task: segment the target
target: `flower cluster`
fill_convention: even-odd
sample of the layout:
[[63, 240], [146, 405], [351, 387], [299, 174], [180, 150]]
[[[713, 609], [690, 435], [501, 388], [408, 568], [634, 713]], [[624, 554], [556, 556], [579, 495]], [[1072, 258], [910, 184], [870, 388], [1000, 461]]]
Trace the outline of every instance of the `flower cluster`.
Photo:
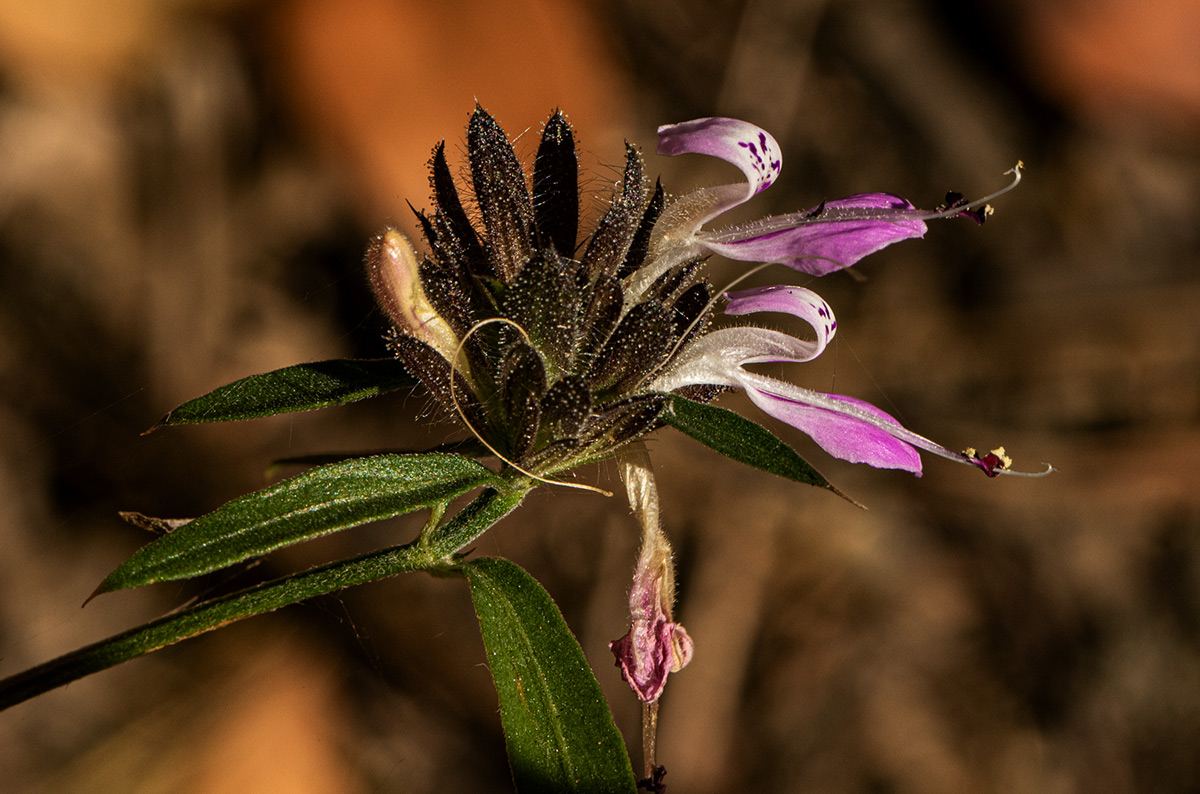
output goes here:
[[507, 464], [542, 478], [608, 456], [656, 427], [664, 396], [673, 393], [704, 401], [727, 388], [742, 389], [762, 411], [809, 434], [827, 453], [845, 460], [921, 473], [917, 449], [976, 466], [992, 476], [1010, 471], [1001, 452], [982, 455], [954, 452], [905, 428], [885, 412], [852, 397], [820, 393], [745, 369], [761, 362], [806, 362], [820, 355], [838, 328], [829, 305], [809, 288], [783, 285], [725, 293], [724, 315], [786, 312], [812, 325], [815, 341], [749, 325], [708, 330], [718, 299], [700, 268], [711, 253], [738, 260], [780, 264], [816, 276], [844, 268], [896, 241], [924, 236], [928, 219], [959, 215], [983, 220], [987, 199], [968, 204], [952, 196], [948, 208], [924, 212], [900, 197], [875, 192], [825, 202], [814, 208], [714, 231], [703, 230], [706, 223], [771, 186], [781, 171], [779, 146], [767, 132], [745, 122], [718, 117], [660, 127], [659, 154], [695, 153], [718, 157], [741, 168], [746, 183], [700, 189], [668, 201], [660, 184], [649, 191], [639, 151], [627, 145], [624, 175], [607, 212], [582, 245], [579, 240], [578, 165], [571, 128], [561, 113], [552, 114], [544, 128], [533, 166], [531, 186], [503, 130], [481, 107], [469, 121], [467, 144], [473, 203], [463, 204], [440, 143], [430, 162], [434, 212], [418, 216], [431, 253], [420, 259], [400, 232], [388, 229], [374, 240], [366, 256], [373, 288], [395, 325], [391, 348], [446, 408], [460, 415], [478, 439]]
[[[767, 132], [745, 122], [724, 118], [700, 119], [659, 128], [659, 154], [704, 154], [728, 161], [743, 171], [745, 182], [697, 190], [669, 201], [660, 183], [650, 190], [640, 152], [627, 144], [623, 177], [596, 228], [580, 242], [577, 157], [571, 127], [558, 111], [545, 124], [530, 178], [524, 172], [506, 135], [488, 113], [478, 107], [469, 122], [467, 144], [472, 201], [463, 202], [439, 143], [430, 162], [434, 211], [418, 215], [430, 253], [420, 259], [400, 232], [388, 229], [374, 240], [366, 257], [373, 287], [395, 326], [390, 346], [415, 376], [506, 466], [541, 481], [589, 461], [624, 455], [622, 475], [645, 536], [630, 598], [631, 632], [611, 645], [625, 678], [645, 703], [657, 701], [668, 674], [691, 659], [691, 640], [670, 615], [674, 596], [670, 548], [660, 528], [653, 478], [643, 454], [622, 450], [661, 424], [664, 404], [673, 395], [705, 403], [727, 389], [742, 389], [763, 412], [808, 434], [824, 451], [843, 460], [922, 473], [918, 449], [979, 468], [990, 476], [1013, 473], [1002, 449], [983, 455], [954, 452], [907, 429], [882, 410], [852, 397], [817, 392], [746, 368], [759, 363], [809, 361], [821, 354], [838, 329], [830, 305], [808, 288], [784, 284], [718, 294], [703, 277], [702, 264], [711, 255], [762, 263], [778, 263], [814, 277], [844, 268], [892, 243], [925, 235], [929, 219], [958, 216], [982, 221], [991, 208], [950, 193], [945, 208], [924, 212], [898, 196], [874, 192], [828, 201], [810, 209], [713, 231], [704, 225], [769, 187], [781, 173], [779, 146]], [[730, 318], [765, 312], [790, 314], [811, 325], [815, 340], [744, 324], [710, 328], [720, 302]]]

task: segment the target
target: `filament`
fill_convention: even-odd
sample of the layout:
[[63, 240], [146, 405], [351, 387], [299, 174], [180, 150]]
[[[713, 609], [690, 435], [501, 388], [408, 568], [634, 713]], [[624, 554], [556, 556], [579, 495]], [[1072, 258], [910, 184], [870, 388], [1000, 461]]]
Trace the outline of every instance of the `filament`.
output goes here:
[[449, 394], [453, 405], [459, 417], [476, 439], [501, 461], [519, 472], [535, 480], [548, 484], [594, 492], [611, 498], [612, 493], [600, 488], [580, 483], [573, 483], [545, 478], [520, 466], [500, 452], [487, 441], [470, 422], [457, 399], [454, 374], [461, 372], [459, 361], [466, 343], [470, 336], [484, 326], [495, 323], [503, 323], [513, 327], [521, 334], [527, 345], [533, 347], [528, 334], [520, 325], [506, 318], [498, 317], [481, 321], [472, 326], [457, 345], [451, 364], [452, 373], [449, 385]]

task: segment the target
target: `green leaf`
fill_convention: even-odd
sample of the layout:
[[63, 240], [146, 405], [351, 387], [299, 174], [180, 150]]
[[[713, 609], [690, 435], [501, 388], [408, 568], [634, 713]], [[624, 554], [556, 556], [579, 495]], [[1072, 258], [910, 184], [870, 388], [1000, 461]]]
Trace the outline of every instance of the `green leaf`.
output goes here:
[[361, 450], [353, 452], [343, 452], [303, 455], [277, 459], [271, 462], [267, 470], [268, 476], [272, 476], [281, 469], [288, 466], [312, 467], [375, 455], [393, 454], [397, 455], [439, 453], [447, 453], [463, 455], [474, 458], [486, 457], [492, 454], [486, 446], [474, 438], [445, 443], [421, 450], [409, 449], [382, 449], [365, 452]]
[[732, 411], [671, 395], [660, 417], [665, 423], [725, 456], [737, 461], [795, 481], [827, 489], [847, 499], [818, 472], [792, 449], [762, 426]]
[[498, 697], [511, 767], [518, 794], [572, 792], [607, 794], [636, 791], [636, 782], [629, 758], [597, 682], [579, 646], [549, 595], [530, 575], [508, 560], [481, 558], [461, 567], [468, 579]]
[[332, 360], [295, 365], [243, 378], [185, 403], [168, 413], [156, 426], [252, 419], [283, 413], [311, 410], [363, 400], [389, 391], [414, 386], [417, 382], [396, 358], [362, 360]]
[[380, 455], [318, 467], [260, 491], [235, 499], [213, 512], [184, 524], [139, 550], [102, 582], [96, 594], [162, 581], [198, 576], [316, 536], [448, 502], [475, 487], [500, 482], [495, 474], [474, 460], [456, 455], [433, 453], [408, 455]]
[[[77, 650], [0, 681], [0, 711], [83, 677], [205, 632], [254, 615], [266, 613], [300, 601], [413, 570], [442, 568], [451, 564], [450, 552], [416, 542], [313, 568], [228, 595], [204, 601], [151, 622]], [[530, 488], [521, 482], [516, 488], [486, 489], [458, 513], [444, 522], [445, 536], [477, 536], [516, 508]]]

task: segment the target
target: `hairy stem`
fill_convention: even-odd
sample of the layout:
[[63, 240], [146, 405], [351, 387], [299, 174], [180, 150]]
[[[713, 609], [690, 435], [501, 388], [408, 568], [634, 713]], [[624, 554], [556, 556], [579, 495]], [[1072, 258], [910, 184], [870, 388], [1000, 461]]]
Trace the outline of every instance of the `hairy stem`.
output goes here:
[[656, 759], [656, 747], [658, 716], [658, 700], [649, 703], [643, 702], [642, 707], [642, 735], [644, 771], [644, 776], [648, 779], [653, 779], [657, 768]]

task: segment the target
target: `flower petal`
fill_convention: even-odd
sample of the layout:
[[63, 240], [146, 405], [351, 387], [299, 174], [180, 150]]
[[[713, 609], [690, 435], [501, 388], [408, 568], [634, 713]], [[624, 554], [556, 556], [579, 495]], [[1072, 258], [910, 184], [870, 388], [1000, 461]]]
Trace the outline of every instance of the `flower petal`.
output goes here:
[[922, 450], [956, 462], [974, 466], [992, 478], [1001, 474], [1020, 476], [1044, 476], [1055, 470], [1049, 466], [1041, 472], [1014, 471], [1010, 467], [1011, 461], [1001, 448], [980, 457], [974, 450], [955, 452], [904, 427], [888, 414], [868, 403], [847, 396], [819, 393], [769, 377], [741, 370], [738, 379], [752, 401], [766, 413], [807, 433], [825, 450], [836, 457], [852, 462], [862, 462], [880, 468], [896, 468], [911, 471], [920, 476], [921, 464], [916, 450]]
[[747, 364], [782, 362], [789, 363], [809, 361], [821, 353], [836, 330], [836, 321], [828, 304], [813, 291], [796, 286], [776, 285], [729, 293], [726, 313], [737, 315], [766, 311], [786, 312], [810, 322], [817, 334], [817, 341], [801, 340], [776, 330], [750, 327], [732, 327], [711, 332], [692, 343], [666, 371], [653, 381], [650, 387], [667, 393], [689, 385], [718, 385], [744, 389], [752, 401], [767, 414], [807, 433], [829, 454], [848, 461], [921, 473], [922, 467], [917, 448], [978, 467], [989, 473], [1003, 470], [972, 454], [956, 453], [903, 427], [892, 416], [870, 404], [850, 397], [817, 392], [744, 369]]
[[759, 312], [777, 312], [790, 314], [806, 321], [813, 327], [817, 337], [815, 341], [802, 340], [777, 330], [751, 327], [732, 327], [711, 332], [690, 344], [668, 369], [651, 384], [653, 389], [670, 392], [683, 386], [699, 384], [740, 387], [743, 365], [757, 363], [801, 363], [809, 361], [821, 354], [836, 331], [837, 324], [830, 307], [818, 294], [806, 288], [786, 285], [773, 285], [726, 294], [725, 314], [742, 315]]
[[693, 653], [693, 643], [686, 631], [680, 624], [659, 619], [635, 621], [628, 634], [608, 644], [623, 678], [635, 692], [641, 701], [648, 703], [658, 700], [663, 691], [669, 674], [680, 670], [689, 662]]
[[896, 437], [897, 433], [908, 433], [893, 417], [868, 403], [846, 396], [817, 393], [772, 378], [745, 372], [742, 381], [748, 397], [765, 413], [806, 433], [823, 449], [832, 456], [854, 463], [866, 463], [877, 468], [902, 469], [921, 476], [922, 464], [917, 451], [905, 441]]
[[796, 363], [810, 361], [821, 352], [817, 343], [798, 339], [776, 330], [748, 327], [734, 327], [711, 332], [690, 344], [671, 365], [649, 385], [652, 390], [668, 393], [688, 385], [709, 385], [741, 388], [742, 365], [750, 363]]
[[753, 124], [730, 118], [712, 117], [659, 126], [657, 153], [671, 156], [688, 153], [704, 154], [722, 159], [738, 167], [747, 179], [745, 184], [730, 184], [694, 190], [671, 201], [655, 224], [650, 240], [646, 261], [642, 268], [630, 275], [626, 284], [627, 307], [665, 272], [689, 260], [707, 255], [697, 233], [705, 223], [732, 208], [745, 202], [771, 185], [780, 173], [782, 161], [778, 144], [770, 134]]
[[856, 195], [826, 202], [814, 209], [765, 219], [713, 232], [698, 232], [697, 238], [702, 246], [717, 254], [739, 261], [778, 262], [808, 274], [820, 276], [853, 265], [864, 257], [900, 240], [923, 237], [927, 230], [922, 213], [904, 199], [890, 194], [877, 193]]
[[731, 118], [709, 117], [659, 127], [657, 153], [671, 156], [688, 153], [703, 154], [720, 158], [738, 167], [747, 178], [745, 189], [723, 191], [720, 200], [710, 207], [706, 216], [695, 218], [696, 229], [711, 219], [763, 191], [773, 183], [781, 171], [782, 161], [779, 145], [769, 133], [753, 124]]
[[791, 314], [808, 322], [817, 334], [817, 349], [806, 360], [814, 358], [822, 352], [836, 332], [837, 322], [829, 305], [820, 295], [806, 288], [788, 285], [772, 285], [735, 292], [726, 293], [727, 303], [723, 313], [730, 315], [742, 315], [760, 312], [774, 312]]

